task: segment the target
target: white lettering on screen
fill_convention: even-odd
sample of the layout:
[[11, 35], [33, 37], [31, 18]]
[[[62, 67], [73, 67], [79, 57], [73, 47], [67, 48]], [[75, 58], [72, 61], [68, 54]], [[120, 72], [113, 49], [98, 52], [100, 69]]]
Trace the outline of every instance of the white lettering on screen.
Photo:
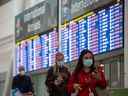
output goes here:
[[80, 0], [79, 2], [75, 2], [75, 3], [71, 5], [71, 14], [73, 14], [82, 10], [85, 8], [86, 8], [91, 5], [97, 2], [99, 2], [99, 0]]
[[46, 9], [45, 10], [45, 6], [40, 7], [38, 9], [38, 7], [34, 10], [24, 15], [24, 23], [29, 21], [39, 16], [44, 14]]
[[28, 24], [27, 31], [28, 32], [30, 32], [40, 29], [41, 26], [40, 21], [37, 21], [37, 22], [30, 24]]

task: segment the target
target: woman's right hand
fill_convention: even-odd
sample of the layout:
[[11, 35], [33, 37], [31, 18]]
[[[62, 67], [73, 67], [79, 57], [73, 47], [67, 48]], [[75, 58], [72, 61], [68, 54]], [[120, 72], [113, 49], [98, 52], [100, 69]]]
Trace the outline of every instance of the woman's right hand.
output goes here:
[[76, 91], [82, 90], [81, 89], [80, 84], [76, 83], [73, 85], [73, 87], [75, 90]]

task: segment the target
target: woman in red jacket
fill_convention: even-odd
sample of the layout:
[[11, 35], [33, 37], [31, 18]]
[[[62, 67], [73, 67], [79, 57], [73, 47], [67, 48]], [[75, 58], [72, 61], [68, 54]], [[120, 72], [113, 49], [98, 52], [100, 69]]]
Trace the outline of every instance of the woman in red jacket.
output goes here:
[[67, 87], [68, 93], [72, 96], [98, 96], [96, 92], [96, 87], [105, 88], [106, 88], [106, 82], [104, 74], [102, 70], [98, 70], [102, 68], [96, 69], [94, 64], [95, 64], [94, 56], [92, 52], [88, 50], [83, 50], [81, 53], [81, 54], [79, 58], [78, 63], [72, 75], [69, 80]]

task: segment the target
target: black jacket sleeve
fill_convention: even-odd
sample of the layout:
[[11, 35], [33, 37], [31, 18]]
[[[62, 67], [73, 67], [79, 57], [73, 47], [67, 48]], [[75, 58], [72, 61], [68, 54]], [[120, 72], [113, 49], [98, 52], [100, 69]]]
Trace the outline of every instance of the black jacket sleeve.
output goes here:
[[34, 93], [33, 83], [29, 75], [28, 77], [29, 89], [30, 92]]
[[48, 70], [47, 74], [45, 84], [46, 85], [48, 89], [52, 89], [54, 86], [54, 80], [55, 80], [53, 71], [53, 67], [52, 67]]
[[63, 66], [65, 67], [63, 67], [64, 71], [63, 73], [66, 73], [61, 75], [65, 78], [63, 79], [66, 80], [66, 82], [67, 82], [70, 76], [70, 73], [67, 67]]
[[16, 89], [17, 87], [18, 80], [17, 82], [17, 80], [18, 76], [15, 76], [12, 81], [12, 89]]

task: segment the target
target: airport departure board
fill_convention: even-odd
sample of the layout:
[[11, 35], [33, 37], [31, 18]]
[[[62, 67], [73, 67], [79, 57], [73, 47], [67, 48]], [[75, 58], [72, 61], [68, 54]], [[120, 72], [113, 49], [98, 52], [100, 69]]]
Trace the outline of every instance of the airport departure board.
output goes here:
[[51, 66], [55, 63], [55, 55], [58, 50], [59, 46], [61, 46], [61, 50], [63, 53], [65, 57], [65, 62], [66, 62], [78, 59], [80, 53], [83, 49], [87, 49], [91, 50], [94, 54], [98, 54], [111, 51], [123, 47], [123, 8], [122, 4], [118, 3], [117, 3], [110, 6], [93, 11], [78, 18], [72, 20], [65, 25], [64, 24], [61, 28], [61, 45], [59, 45], [59, 35], [56, 29], [57, 28], [54, 28], [50, 31], [45, 34], [38, 35], [22, 41], [16, 45], [16, 72], [18, 72], [18, 68], [20, 65], [24, 65], [26, 71], [30, 71], [37, 70], [43, 68], [47, 68]]
[[103, 9], [92, 12], [90, 12], [90, 14], [86, 16], [83, 15], [83, 18], [81, 15], [80, 19], [75, 19], [71, 21], [66, 25], [65, 25], [62, 27], [61, 38], [62, 43], [61, 44], [62, 51], [64, 54], [66, 59], [65, 60], [65, 61], [69, 61], [76, 60], [80, 54], [80, 53], [83, 49], [87, 49], [91, 50], [94, 54], [99, 54], [104, 52], [108, 52], [113, 50], [116, 49], [123, 47], [123, 9], [121, 4], [117, 3], [117, 4], [112, 5], [104, 9], [105, 8], [101, 8]]
[[55, 28], [54, 30], [51, 31], [46, 34], [44, 34], [32, 37], [26, 40], [21, 41], [21, 42], [16, 45], [16, 72], [18, 72], [18, 68], [21, 64], [22, 65], [25, 67], [26, 72], [29, 71], [37, 70], [43, 68], [47, 68], [53, 64], [55, 63], [55, 55], [58, 50], [58, 33]]

